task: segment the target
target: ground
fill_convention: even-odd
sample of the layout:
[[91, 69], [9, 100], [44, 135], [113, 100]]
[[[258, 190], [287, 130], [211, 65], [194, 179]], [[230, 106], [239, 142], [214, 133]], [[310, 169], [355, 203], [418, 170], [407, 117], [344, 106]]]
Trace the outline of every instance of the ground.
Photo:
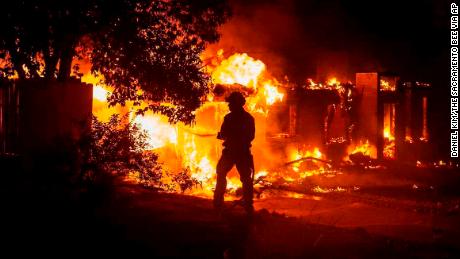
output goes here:
[[[230, 208], [223, 213], [214, 212], [211, 199], [185, 195], [161, 193], [135, 185], [117, 182], [87, 192], [86, 196], [72, 194], [63, 183], [50, 185], [46, 177], [29, 177], [6, 175], [2, 192], [2, 254], [14, 253], [14, 258], [26, 254], [64, 257], [75, 256], [136, 256], [194, 258], [460, 258], [460, 221], [458, 181], [458, 172], [447, 170], [429, 170], [415, 169], [405, 172], [393, 170], [348, 172], [332, 177], [314, 176], [304, 183], [303, 196], [294, 198], [291, 192], [281, 191], [264, 191], [263, 198], [256, 200], [255, 205], [257, 212], [251, 222], [240, 207]], [[339, 183], [347, 192], [315, 193], [310, 187], [319, 185], [323, 188], [335, 188]]]

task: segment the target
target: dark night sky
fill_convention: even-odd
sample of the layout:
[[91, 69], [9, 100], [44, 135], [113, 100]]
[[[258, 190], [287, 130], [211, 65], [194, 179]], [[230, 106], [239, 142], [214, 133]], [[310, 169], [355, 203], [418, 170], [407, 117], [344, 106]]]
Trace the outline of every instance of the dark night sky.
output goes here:
[[340, 71], [352, 78], [354, 72], [365, 71], [393, 71], [408, 78], [434, 81], [441, 71], [433, 71], [433, 67], [448, 53], [449, 41], [449, 1], [403, 1], [389, 0], [385, 1], [295, 0], [271, 0], [267, 1], [253, 0], [230, 0], [234, 14], [232, 19], [222, 28], [222, 39], [219, 45], [228, 50], [247, 52], [252, 56], [262, 59], [268, 66], [270, 70], [279, 76], [285, 74], [298, 83], [308, 77], [315, 77], [318, 63], [334, 63], [334, 56], [339, 55], [338, 63], [343, 61], [345, 56], [347, 71]]

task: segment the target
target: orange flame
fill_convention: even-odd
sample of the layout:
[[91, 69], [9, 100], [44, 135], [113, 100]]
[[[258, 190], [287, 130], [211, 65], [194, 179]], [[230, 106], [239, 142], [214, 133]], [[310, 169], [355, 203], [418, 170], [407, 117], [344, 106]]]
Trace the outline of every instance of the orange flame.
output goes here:
[[95, 85], [93, 88], [93, 98], [101, 102], [107, 102], [107, 96], [109, 95], [109, 91], [106, 90], [106, 89], [99, 85]]
[[[221, 84], [226, 85], [239, 84], [247, 88], [254, 90], [255, 94], [246, 99], [248, 102], [247, 107], [253, 112], [257, 112], [266, 113], [267, 107], [283, 100], [284, 95], [280, 90], [280, 85], [278, 81], [267, 73], [265, 64], [261, 61], [253, 58], [244, 53], [235, 53], [228, 58], [223, 60], [218, 64], [209, 65], [207, 68], [215, 84]], [[216, 57], [221, 58], [223, 54], [223, 50], [219, 50]]]
[[222, 62], [218, 67], [214, 68], [211, 74], [212, 78], [215, 83], [225, 84], [229, 85], [234, 84], [239, 84], [250, 88], [257, 89], [258, 81], [261, 75], [265, 70], [265, 65], [262, 61], [254, 59], [246, 54], [247, 53], [239, 54], [238, 53], [231, 56], [227, 59], [222, 61]]
[[[112, 90], [106, 86], [96, 85], [94, 89], [93, 112], [100, 119], [108, 118], [112, 114], [119, 113], [130, 114], [129, 119], [138, 124], [140, 128], [147, 132], [149, 139], [149, 150], [155, 150], [159, 155], [165, 169], [172, 172], [188, 168], [192, 177], [201, 183], [200, 187], [195, 188], [191, 193], [195, 195], [211, 196], [215, 185], [215, 168], [222, 149], [220, 141], [215, 136], [219, 129], [224, 117], [228, 112], [228, 108], [225, 103], [216, 101], [215, 95], [209, 95], [204, 105], [195, 111], [196, 119], [195, 125], [189, 126], [179, 123], [172, 126], [164, 115], [149, 113], [142, 115], [135, 115], [133, 111], [136, 107], [129, 101], [125, 107], [117, 106], [108, 108], [107, 103], [107, 97]], [[238, 84], [247, 89], [251, 89], [247, 98], [247, 109], [256, 119], [256, 129], [262, 129], [266, 127], [266, 116], [271, 106], [284, 100], [283, 85], [266, 71], [266, 65], [261, 61], [253, 58], [244, 53], [236, 53], [225, 59], [222, 50], [218, 51], [215, 61], [206, 67], [214, 83], [225, 85]], [[254, 178], [263, 177], [270, 179], [280, 176], [286, 181], [297, 181], [307, 177], [325, 173], [328, 169], [327, 164], [315, 159], [323, 160], [326, 156], [316, 147], [302, 150], [294, 148], [287, 151], [289, 161], [295, 160], [307, 157], [314, 158], [307, 161], [300, 161], [289, 166], [289, 172], [274, 172], [266, 170], [258, 170]], [[356, 146], [353, 152], [360, 152], [371, 155], [375, 154], [375, 148], [367, 142], [361, 146]], [[230, 172], [228, 179], [228, 189], [235, 190], [241, 186], [239, 179], [234, 173]], [[340, 82], [335, 78], [331, 78], [325, 85], [317, 84], [310, 80], [310, 86], [333, 88], [340, 87]], [[267, 168], [269, 158], [263, 157], [256, 157], [258, 168]], [[98, 77], [91, 75], [85, 75], [84, 80], [89, 83], [98, 84]], [[256, 137], [256, 141], [264, 145], [264, 141]]]
[[375, 146], [369, 143], [369, 140], [364, 140], [366, 141], [358, 141], [360, 142], [356, 145], [350, 145], [348, 148], [348, 154], [354, 154], [361, 153], [364, 155], [369, 156], [373, 158], [376, 158], [377, 154], [377, 150]]
[[[93, 113], [100, 119], [105, 120], [115, 113], [129, 114], [129, 118], [148, 134], [148, 150], [154, 150], [160, 154], [160, 159], [166, 170], [174, 171], [183, 168], [189, 168], [192, 177], [201, 182], [201, 186], [192, 191], [193, 194], [211, 196], [215, 183], [215, 169], [221, 150], [221, 142], [214, 137], [219, 129], [224, 117], [228, 112], [228, 108], [225, 103], [213, 101], [215, 96], [209, 95], [206, 103], [195, 112], [197, 123], [193, 126], [187, 126], [181, 123], [174, 125], [169, 124], [166, 117], [158, 114], [148, 113], [141, 115], [134, 115], [135, 106], [129, 102], [123, 107], [118, 105], [109, 108], [107, 104], [107, 97], [111, 91], [109, 87], [98, 85], [101, 78], [88, 73], [83, 78], [84, 82], [95, 84], [93, 92]], [[283, 101], [284, 95], [280, 90], [281, 84], [267, 73], [265, 64], [261, 61], [244, 54], [237, 53], [223, 60], [223, 50], [216, 54], [220, 60], [207, 68], [214, 83], [226, 85], [237, 84], [253, 90], [253, 94], [247, 98], [247, 106], [250, 112], [265, 115], [272, 104]], [[241, 185], [238, 177], [229, 177], [228, 182], [228, 189], [237, 189]], [[268, 175], [267, 171], [259, 171], [257, 176]], [[261, 121], [255, 123], [265, 123], [265, 119]], [[163, 153], [167, 154], [162, 157]]]

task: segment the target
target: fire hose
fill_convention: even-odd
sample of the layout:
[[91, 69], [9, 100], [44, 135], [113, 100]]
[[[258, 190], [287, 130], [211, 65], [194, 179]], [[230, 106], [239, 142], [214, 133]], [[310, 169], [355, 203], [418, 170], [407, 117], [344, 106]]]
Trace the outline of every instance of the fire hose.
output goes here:
[[[277, 167], [275, 170], [281, 167], [289, 166], [289, 165], [304, 161], [311, 160], [312, 160], [324, 163], [331, 165], [333, 165], [332, 161], [325, 160], [309, 156], [308, 157], [304, 157], [294, 160], [285, 163]], [[207, 137], [215, 137], [219, 135], [216, 133], [202, 133], [196, 132], [186, 128], [184, 128], [185, 131], [193, 135], [206, 138]], [[251, 182], [253, 186], [253, 188], [256, 183], [255, 180], [255, 171], [253, 157], [251, 154], [250, 169], [250, 174]], [[233, 208], [239, 205], [240, 205], [244, 206], [243, 199], [243, 198], [233, 201], [232, 206], [229, 208]]]
[[185, 127], [183, 128], [187, 133], [200, 137], [215, 137], [219, 134], [215, 133], [202, 133], [194, 131]]
[[[283, 167], [291, 165], [300, 162], [310, 160], [321, 162], [332, 166], [333, 165], [332, 161], [330, 161], [313, 157], [309, 156], [305, 157], [303, 157], [298, 159], [287, 162], [281, 165], [274, 169], [272, 170], [280, 169], [278, 168]], [[251, 182], [254, 188], [254, 185], [258, 182], [255, 182], [255, 172], [253, 158], [251, 154]], [[231, 209], [239, 205], [244, 206], [244, 202], [243, 198], [239, 198], [241, 199], [235, 200], [233, 201], [231, 207], [230, 205], [230, 209]]]

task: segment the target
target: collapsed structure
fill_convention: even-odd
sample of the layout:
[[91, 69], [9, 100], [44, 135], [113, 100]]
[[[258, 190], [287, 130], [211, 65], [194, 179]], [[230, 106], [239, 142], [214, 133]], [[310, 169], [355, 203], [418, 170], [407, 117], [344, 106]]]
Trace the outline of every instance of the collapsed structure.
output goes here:
[[367, 154], [374, 159], [397, 160], [406, 161], [429, 160], [429, 136], [430, 128], [428, 111], [431, 85], [427, 83], [417, 82], [402, 82], [398, 76], [394, 75], [372, 72], [370, 73], [356, 73], [356, 85], [350, 82], [342, 84], [334, 79], [324, 84], [318, 84], [309, 79], [306, 85], [290, 89], [287, 93], [286, 102], [278, 104], [276, 122], [283, 124], [282, 131], [274, 134], [291, 138], [296, 137], [299, 142], [318, 145], [327, 151], [329, 159], [336, 160], [344, 157], [346, 147], [352, 145], [360, 146], [364, 141], [375, 147], [375, 151], [371, 151]]
[[[245, 93], [247, 100], [247, 109], [256, 119], [256, 138], [252, 145], [256, 168], [256, 177], [265, 177], [273, 182], [279, 180], [294, 181], [317, 174], [329, 173], [344, 163], [366, 163], [370, 161], [401, 161], [414, 163], [420, 160], [429, 160], [430, 128], [428, 112], [430, 84], [418, 82], [405, 82], [395, 75], [376, 73], [356, 73], [355, 83], [350, 82], [342, 83], [333, 77], [324, 83], [317, 83], [309, 78], [304, 85], [296, 85], [278, 80], [269, 73], [263, 62], [247, 55], [237, 53], [226, 57], [221, 50], [206, 62], [206, 67], [213, 80], [212, 90], [203, 106], [195, 112], [196, 122], [193, 126], [181, 124], [170, 125], [166, 117], [151, 113], [137, 115], [133, 103], [122, 106], [108, 107], [107, 102], [110, 87], [98, 85], [98, 80], [90, 74], [83, 76], [82, 82], [94, 84], [92, 95], [88, 90], [87, 84], [76, 83], [65, 87], [48, 85], [40, 89], [22, 87], [20, 83], [4, 83], [0, 89], [0, 153], [21, 152], [30, 147], [26, 143], [35, 143], [35, 148], [49, 144], [54, 137], [77, 133], [88, 127], [92, 111], [99, 120], [107, 120], [113, 114], [126, 114], [130, 120], [140, 125], [149, 135], [149, 149], [158, 153], [165, 170], [179, 171], [185, 168], [202, 184], [194, 193], [209, 195], [213, 192], [216, 163], [222, 147], [216, 135], [228, 108], [223, 101], [226, 95], [235, 90]], [[52, 101], [40, 108], [46, 113], [47, 123], [38, 123], [32, 111], [40, 106], [37, 102], [47, 98]], [[237, 189], [240, 184], [235, 172], [229, 174], [229, 189]], [[32, 142], [33, 139], [49, 139], [45, 141]]]

